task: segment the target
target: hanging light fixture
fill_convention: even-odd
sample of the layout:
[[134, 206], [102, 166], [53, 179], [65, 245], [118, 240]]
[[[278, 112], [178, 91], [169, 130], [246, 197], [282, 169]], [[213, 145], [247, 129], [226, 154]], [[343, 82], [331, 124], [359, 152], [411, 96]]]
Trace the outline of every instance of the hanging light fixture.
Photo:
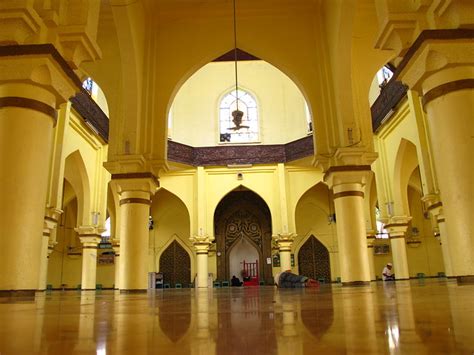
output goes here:
[[237, 61], [238, 63], [237, 40], [237, 33], [236, 12], [236, 0], [233, 0], [233, 23], [234, 45], [234, 62], [235, 84], [236, 110], [231, 113], [233, 118], [232, 121], [235, 126], [227, 129], [237, 131], [243, 128], [250, 128], [247, 126], [241, 125], [243, 119], [244, 113], [243, 111], [239, 110], [239, 102], [238, 79], [238, 66]]

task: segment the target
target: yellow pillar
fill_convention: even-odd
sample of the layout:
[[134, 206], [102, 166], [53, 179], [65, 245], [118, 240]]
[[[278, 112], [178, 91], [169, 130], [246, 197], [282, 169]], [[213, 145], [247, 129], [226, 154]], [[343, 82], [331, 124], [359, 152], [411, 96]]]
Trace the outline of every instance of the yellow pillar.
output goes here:
[[291, 233], [283, 233], [276, 235], [275, 239], [279, 248], [280, 264], [280, 270], [282, 271], [291, 270], [291, 250], [293, 242], [297, 234]]
[[148, 225], [151, 201], [151, 197], [155, 192], [159, 185], [156, 177], [150, 173], [132, 173], [128, 174], [113, 174], [112, 179], [113, 183], [117, 184], [117, 190], [120, 196], [120, 227], [120, 268], [119, 272], [120, 278], [119, 284], [121, 292], [146, 292], [148, 287], [148, 268], [149, 234]]
[[383, 227], [388, 231], [390, 239], [391, 245], [393, 262], [394, 268], [394, 272], [397, 280], [409, 279], [409, 272], [407, 255], [406, 248], [406, 243], [405, 236], [408, 228], [408, 224], [412, 217], [402, 216], [394, 216], [390, 218], [390, 222]]
[[376, 275], [374, 261], [374, 242], [376, 238], [375, 236], [375, 232], [373, 231], [368, 231], [367, 234], [367, 241], [369, 269], [370, 273], [370, 277], [371, 281], [375, 281], [376, 279]]
[[473, 111], [474, 93], [474, 77], [472, 53], [473, 48], [472, 35], [465, 31], [453, 30], [446, 30], [438, 37], [436, 30], [425, 34], [418, 44], [403, 61], [399, 67], [398, 79], [406, 83], [411, 88], [421, 93], [423, 106], [427, 119], [435, 169], [446, 222], [446, 228], [449, 239], [449, 251], [453, 276], [457, 277], [459, 283], [474, 282], [474, 237], [473, 178], [474, 168], [470, 163], [474, 149], [474, 141], [471, 136], [474, 129]]
[[451, 262], [451, 258], [449, 252], [449, 240], [446, 227], [445, 218], [443, 214], [438, 214], [437, 221], [440, 235], [442, 251], [445, 270], [445, 275], [448, 277], [453, 277], [453, 272]]
[[82, 263], [81, 286], [81, 290], [95, 290], [96, 288], [97, 257], [97, 249], [101, 239], [100, 233], [104, 231], [93, 227], [84, 226], [76, 229], [79, 235], [79, 238], [82, 244]]
[[120, 278], [120, 266], [119, 268], [120, 262], [120, 241], [117, 239], [113, 239], [112, 242], [112, 247], [115, 253], [114, 260], [115, 271], [114, 284], [114, 288], [116, 289], [120, 289], [120, 284], [119, 286]]
[[371, 279], [368, 259], [365, 216], [364, 205], [364, 187], [366, 179], [371, 173], [370, 166], [335, 166], [330, 168], [325, 175], [325, 180], [333, 191], [336, 216], [336, 226], [338, 241], [340, 267], [341, 269], [341, 279], [343, 286], [353, 286], [369, 284]]
[[[472, 201], [473, 197], [473, 172], [472, 164], [466, 163], [471, 161], [474, 150], [472, 135], [474, 125], [472, 117], [474, 110], [474, 80], [473, 78], [469, 88], [457, 90], [432, 99], [424, 104], [430, 126], [435, 162], [443, 205], [447, 233], [450, 237], [448, 246], [450, 251], [453, 276], [458, 276], [461, 280], [470, 278], [474, 282], [474, 258], [473, 253], [474, 229], [473, 225], [474, 213]], [[457, 85], [452, 82], [440, 86]], [[437, 87], [430, 90], [431, 92], [442, 89]], [[425, 93], [425, 98], [431, 93]], [[449, 118], [455, 118], [454, 122]]]
[[196, 250], [197, 260], [197, 267], [196, 288], [208, 288], [208, 255], [209, 247], [211, 243], [209, 236], [205, 235], [198, 235], [190, 238]]
[[53, 131], [57, 116], [56, 106], [67, 100], [78, 89], [77, 82], [65, 75], [62, 68], [50, 54], [22, 55], [8, 56], [5, 49], [0, 60], [0, 149], [0, 271], [0, 292], [20, 291], [30, 293], [37, 289], [39, 284], [42, 247], [42, 236], [44, 212], [46, 198]]
[[51, 208], [47, 208], [44, 218], [43, 227], [43, 233], [41, 254], [40, 263], [38, 290], [46, 290], [48, 268], [49, 256], [53, 250], [56, 243], [56, 230], [59, 219], [62, 211], [57, 209]]

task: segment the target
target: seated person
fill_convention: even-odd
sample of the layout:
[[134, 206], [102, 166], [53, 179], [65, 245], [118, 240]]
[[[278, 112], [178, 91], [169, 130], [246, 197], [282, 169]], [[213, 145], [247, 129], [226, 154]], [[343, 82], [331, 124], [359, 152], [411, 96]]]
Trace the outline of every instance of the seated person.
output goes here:
[[395, 279], [395, 274], [391, 271], [393, 266], [392, 263], [387, 263], [383, 270], [382, 275], [383, 282], [384, 281], [394, 281]]
[[274, 277], [275, 283], [277, 287], [284, 288], [292, 288], [313, 287], [319, 287], [319, 282], [313, 279], [309, 278], [305, 276], [293, 274], [290, 269], [283, 272], [277, 273]]
[[237, 278], [234, 274], [231, 280], [231, 286], [237, 286], [237, 287], [242, 285], [242, 283], [239, 278]]
[[243, 270], [242, 273], [243, 281], [250, 281], [251, 279], [251, 278], [245, 270]]

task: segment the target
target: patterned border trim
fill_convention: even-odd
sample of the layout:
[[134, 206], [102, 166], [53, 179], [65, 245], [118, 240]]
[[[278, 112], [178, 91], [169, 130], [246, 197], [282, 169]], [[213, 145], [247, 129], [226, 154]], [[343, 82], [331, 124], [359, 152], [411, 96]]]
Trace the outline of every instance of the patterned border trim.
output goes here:
[[49, 116], [53, 119], [55, 127], [57, 120], [57, 111], [55, 108], [48, 105], [40, 101], [28, 98], [18, 97], [0, 97], [0, 108], [9, 107], [25, 108], [33, 110], [40, 112]]
[[142, 204], [150, 206], [151, 204], [151, 200], [140, 198], [126, 198], [119, 201], [119, 205], [121, 206], [125, 204], [132, 204], [130, 203], [138, 204]]
[[459, 80], [447, 83], [434, 88], [429, 91], [423, 96], [422, 101], [423, 106], [425, 106], [430, 102], [434, 100], [439, 97], [443, 96], [451, 92], [467, 89], [474, 89], [474, 79], [462, 79], [464, 80]]
[[346, 197], [360, 197], [364, 198], [364, 193], [360, 191], [346, 191], [344, 192], [336, 193], [332, 196], [334, 200], [339, 198]]

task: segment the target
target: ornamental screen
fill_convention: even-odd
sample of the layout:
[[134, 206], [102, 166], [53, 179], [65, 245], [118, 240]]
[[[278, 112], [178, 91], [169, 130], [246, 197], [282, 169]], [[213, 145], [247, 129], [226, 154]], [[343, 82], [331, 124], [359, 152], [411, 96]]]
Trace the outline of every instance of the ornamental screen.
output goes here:
[[[234, 90], [224, 96], [220, 102], [219, 113], [219, 143], [250, 143], [259, 141], [259, 129], [257, 105], [256, 101], [252, 95], [245, 91], [239, 89], [236, 91]], [[238, 99], [238, 109], [243, 112], [242, 122], [238, 125], [233, 121], [234, 119], [231, 113], [237, 109], [237, 97]]]

